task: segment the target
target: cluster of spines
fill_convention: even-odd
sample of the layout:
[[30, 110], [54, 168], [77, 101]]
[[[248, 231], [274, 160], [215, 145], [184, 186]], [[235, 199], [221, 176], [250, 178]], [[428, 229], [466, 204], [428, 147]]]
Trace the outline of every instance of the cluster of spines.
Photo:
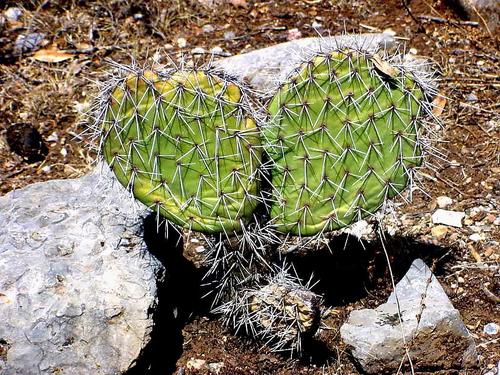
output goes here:
[[290, 267], [283, 266], [282, 268], [273, 267], [267, 275], [259, 278], [257, 274], [228, 301], [216, 307], [213, 311], [223, 316], [225, 324], [234, 328], [237, 333], [243, 331], [247, 334], [258, 339], [273, 351], [280, 352], [288, 352], [291, 356], [302, 351], [302, 341], [304, 337], [314, 335], [320, 324], [321, 314], [321, 298], [311, 291], [310, 283], [303, 285], [300, 279], [290, 272]]

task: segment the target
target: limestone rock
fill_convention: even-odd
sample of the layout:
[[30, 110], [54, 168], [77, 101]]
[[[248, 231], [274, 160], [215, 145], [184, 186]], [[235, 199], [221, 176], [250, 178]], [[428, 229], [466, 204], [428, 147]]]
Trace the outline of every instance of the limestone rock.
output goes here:
[[[422, 260], [416, 259], [405, 276], [397, 285], [387, 302], [374, 309], [365, 309], [353, 311], [346, 322], [341, 328], [341, 337], [351, 350], [354, 357], [365, 371], [372, 374], [395, 373], [402, 361], [408, 363], [405, 352], [406, 346], [414, 368], [444, 370], [470, 366], [476, 363], [477, 357], [474, 342], [461, 319], [458, 311], [453, 306], [436, 278]], [[398, 303], [400, 312], [398, 315]]]
[[153, 323], [151, 313], [157, 302], [157, 289], [164, 276], [164, 269], [157, 259], [148, 253], [142, 237], [142, 216], [119, 183], [96, 172], [81, 178], [72, 180], [57, 180], [35, 184], [0, 197], [0, 327], [0, 375], [24, 374], [119, 374], [131, 367], [149, 341]]
[[266, 92], [272, 90], [280, 78], [286, 77], [302, 60], [307, 53], [320, 50], [327, 51], [335, 47], [350, 46], [362, 46], [367, 49], [377, 49], [382, 46], [392, 46], [394, 43], [394, 36], [384, 33], [376, 34], [345, 35], [319, 38], [314, 37], [298, 39], [261, 49], [223, 59], [214, 64], [226, 72], [250, 83], [254, 89]]

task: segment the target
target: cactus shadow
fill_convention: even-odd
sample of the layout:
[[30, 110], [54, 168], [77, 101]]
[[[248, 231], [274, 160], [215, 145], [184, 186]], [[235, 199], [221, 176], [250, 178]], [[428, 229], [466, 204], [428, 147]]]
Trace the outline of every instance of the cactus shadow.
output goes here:
[[317, 282], [314, 288], [315, 292], [323, 296], [325, 304], [331, 306], [340, 306], [357, 301], [371, 294], [380, 294], [387, 295], [392, 291], [387, 255], [390, 260], [390, 265], [397, 283], [406, 273], [415, 259], [422, 258], [429, 266], [438, 260], [435, 273], [439, 275], [441, 269], [440, 264], [445, 263], [451, 259], [450, 248], [421, 242], [409, 237], [392, 237], [387, 234], [383, 245], [380, 239], [368, 242], [359, 240], [345, 234], [332, 239], [329, 244], [331, 250], [325, 249], [300, 255], [295, 255], [290, 258], [300, 277], [307, 280], [313, 273], [313, 280]]
[[173, 373], [176, 368], [176, 363], [182, 354], [183, 340], [182, 330], [187, 321], [198, 308], [201, 292], [200, 288], [201, 278], [200, 273], [193, 264], [183, 257], [183, 240], [171, 227], [167, 228], [165, 222], [158, 227], [154, 213], [144, 219], [144, 239], [149, 252], [155, 256], [164, 266], [166, 270], [164, 280], [158, 286], [158, 304], [152, 313], [154, 325], [151, 335], [151, 339], [134, 365], [124, 374], [129, 375], [152, 375]]

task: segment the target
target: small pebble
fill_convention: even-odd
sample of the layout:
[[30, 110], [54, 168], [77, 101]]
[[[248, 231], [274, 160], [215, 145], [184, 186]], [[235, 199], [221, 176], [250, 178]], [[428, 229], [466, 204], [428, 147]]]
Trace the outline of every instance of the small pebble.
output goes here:
[[200, 47], [196, 47], [191, 50], [192, 55], [193, 54], [202, 54], [206, 53], [206, 50], [204, 48]]
[[299, 39], [302, 37], [302, 33], [296, 28], [292, 28], [294, 29], [289, 29], [287, 32], [287, 40], [289, 41]]
[[66, 157], [68, 153], [66, 149], [67, 148], [62, 147], [64, 148], [61, 148], [60, 153], [63, 157]]
[[483, 331], [486, 334], [490, 335], [494, 335], [498, 334], [499, 330], [499, 326], [495, 323], [491, 322], [493, 323], [489, 323], [484, 326]]
[[210, 33], [214, 31], [215, 29], [213, 25], [209, 24], [202, 26], [202, 31], [205, 33]]
[[18, 21], [21, 17], [23, 13], [22, 9], [17, 7], [9, 7], [4, 13], [4, 15], [8, 21], [15, 22], [13, 21]]
[[176, 42], [179, 48], [185, 48], [187, 45], [187, 40], [184, 38], [178, 38]]
[[221, 54], [223, 53], [223, 49], [219, 46], [217, 46], [213, 47], [210, 51], [210, 53], [215, 54]]
[[57, 142], [59, 138], [57, 132], [55, 132], [51, 133], [47, 138], [47, 141], [50, 142]]
[[470, 240], [474, 242], [477, 242], [482, 240], [482, 236], [480, 234], [476, 233], [475, 233], [470, 236], [469, 237]]
[[235, 38], [236, 36], [236, 34], [235, 33], [231, 31], [228, 31], [224, 33], [224, 39], [227, 40], [231, 40]]
[[311, 25], [313, 29], [320, 29], [324, 26], [321, 23], [314, 21]]
[[438, 209], [432, 214], [432, 222], [435, 224], [442, 224], [462, 228], [462, 221], [465, 216], [464, 212], [453, 211]]
[[33, 50], [38, 47], [45, 38], [45, 34], [41, 33], [30, 33], [26, 34], [20, 34], [16, 39], [14, 46], [14, 51], [19, 54], [28, 52]]
[[471, 93], [466, 96], [466, 100], [472, 102], [477, 101], [478, 99], [477, 95], [473, 94], [475, 93]]
[[51, 172], [51, 166], [47, 165], [43, 167], [42, 170], [44, 173], [48, 173]]
[[446, 196], [440, 196], [436, 198], [436, 200], [437, 206], [440, 208], [445, 208], [449, 206], [453, 203], [453, 200], [450, 198]]

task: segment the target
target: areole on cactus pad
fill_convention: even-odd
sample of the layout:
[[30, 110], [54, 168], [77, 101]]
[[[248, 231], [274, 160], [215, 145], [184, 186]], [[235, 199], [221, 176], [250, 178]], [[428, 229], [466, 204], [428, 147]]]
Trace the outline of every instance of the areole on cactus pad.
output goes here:
[[135, 197], [173, 223], [186, 228], [207, 233], [238, 231], [251, 217], [257, 203], [258, 187], [257, 171], [261, 160], [260, 140], [255, 121], [246, 109], [242, 89], [238, 84], [210, 70], [173, 71], [168, 74], [160, 75], [155, 71], [133, 71], [113, 86], [102, 119], [101, 151], [120, 182], [131, 190]]
[[272, 172], [273, 202], [271, 206], [271, 224], [280, 232], [309, 236], [342, 228], [378, 210], [385, 201], [401, 192], [407, 185], [414, 167], [421, 163], [422, 156], [419, 138], [419, 128], [424, 112], [422, 107], [423, 91], [409, 73], [391, 66], [377, 55], [348, 49], [317, 54], [297, 68], [281, 86], [268, 104], [270, 119], [262, 132], [266, 151], [273, 161]]

